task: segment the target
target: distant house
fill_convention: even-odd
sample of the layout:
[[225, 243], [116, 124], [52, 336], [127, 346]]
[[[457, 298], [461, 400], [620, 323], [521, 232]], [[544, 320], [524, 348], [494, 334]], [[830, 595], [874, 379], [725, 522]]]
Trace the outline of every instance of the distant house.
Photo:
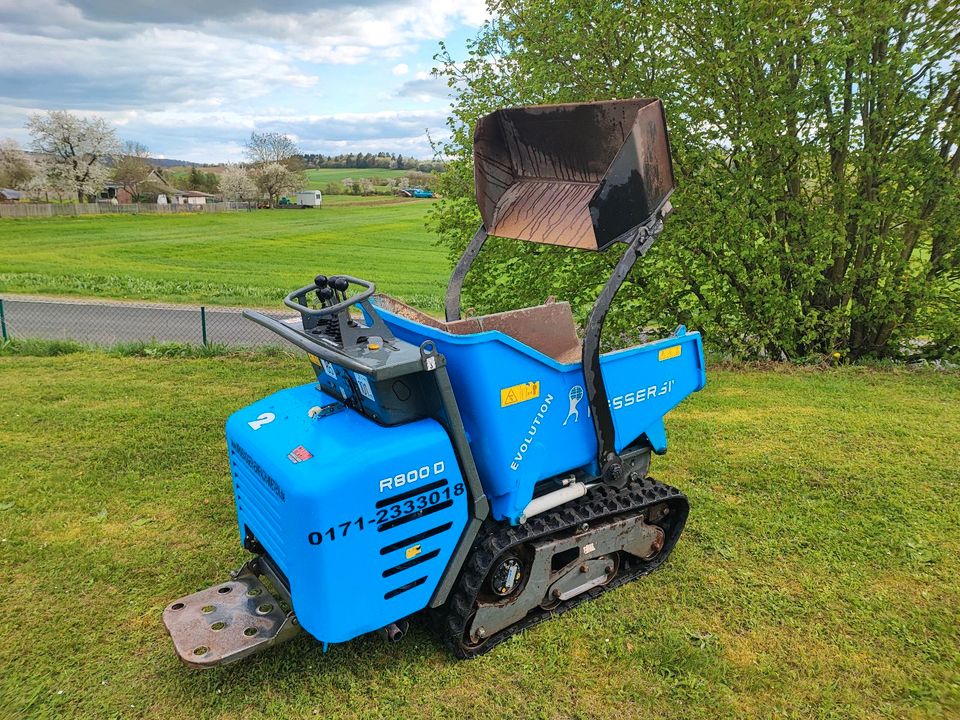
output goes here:
[[97, 196], [97, 201], [114, 201], [126, 203], [133, 202], [128, 191], [120, 185], [112, 182], [108, 182]]
[[176, 191], [173, 195], [173, 204], [201, 205], [206, 204], [208, 199], [213, 200], [216, 196], [198, 191]]
[[23, 192], [17, 190], [6, 188], [0, 188], [0, 203], [10, 203], [19, 202], [25, 199], [25, 196]]
[[[150, 196], [162, 192], [172, 196], [179, 192], [171, 186], [157, 169], [153, 168], [140, 185], [141, 195]], [[125, 204], [137, 202], [133, 195], [124, 187], [117, 183], [111, 181], [106, 183], [98, 196], [99, 200], [115, 200], [119, 203]]]

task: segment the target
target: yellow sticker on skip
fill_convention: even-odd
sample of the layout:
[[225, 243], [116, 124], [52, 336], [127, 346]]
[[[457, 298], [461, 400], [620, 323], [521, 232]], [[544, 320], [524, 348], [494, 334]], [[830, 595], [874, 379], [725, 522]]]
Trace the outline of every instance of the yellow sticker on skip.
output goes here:
[[505, 407], [519, 403], [539, 397], [540, 393], [540, 381], [524, 383], [501, 389], [500, 393], [501, 407]]
[[659, 362], [681, 356], [682, 349], [682, 345], [676, 345], [667, 348], [661, 349], [658, 354]]

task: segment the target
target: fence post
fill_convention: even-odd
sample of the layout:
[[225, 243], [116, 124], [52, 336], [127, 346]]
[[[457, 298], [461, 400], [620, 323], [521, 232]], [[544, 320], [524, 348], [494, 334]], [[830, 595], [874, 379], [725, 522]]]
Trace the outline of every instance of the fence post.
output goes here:
[[5, 343], [9, 339], [6, 325], [5, 320], [4, 309], [3, 304], [3, 300], [4, 299], [0, 298], [0, 333], [2, 333], [2, 339]]
[[206, 322], [205, 307], [200, 305], [201, 321], [202, 339], [202, 343], [205, 347], [208, 345], [207, 334]]

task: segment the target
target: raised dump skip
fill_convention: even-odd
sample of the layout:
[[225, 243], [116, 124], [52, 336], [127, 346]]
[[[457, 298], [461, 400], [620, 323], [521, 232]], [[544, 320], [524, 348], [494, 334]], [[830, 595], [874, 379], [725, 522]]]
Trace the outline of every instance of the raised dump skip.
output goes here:
[[474, 136], [476, 196], [487, 234], [589, 250], [601, 250], [651, 220], [669, 197], [675, 185], [663, 106], [658, 98], [637, 99], [503, 109], [479, 119]]

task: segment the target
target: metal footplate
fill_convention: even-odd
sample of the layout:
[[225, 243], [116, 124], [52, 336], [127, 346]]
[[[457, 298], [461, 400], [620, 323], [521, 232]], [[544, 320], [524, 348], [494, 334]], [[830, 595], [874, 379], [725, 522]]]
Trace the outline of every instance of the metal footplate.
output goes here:
[[163, 621], [173, 641], [177, 654], [186, 665], [196, 668], [207, 668], [232, 662], [290, 639], [301, 630], [292, 610], [286, 611], [258, 577], [259, 564], [255, 560], [245, 564], [230, 580], [178, 599], [167, 606], [163, 612]]

